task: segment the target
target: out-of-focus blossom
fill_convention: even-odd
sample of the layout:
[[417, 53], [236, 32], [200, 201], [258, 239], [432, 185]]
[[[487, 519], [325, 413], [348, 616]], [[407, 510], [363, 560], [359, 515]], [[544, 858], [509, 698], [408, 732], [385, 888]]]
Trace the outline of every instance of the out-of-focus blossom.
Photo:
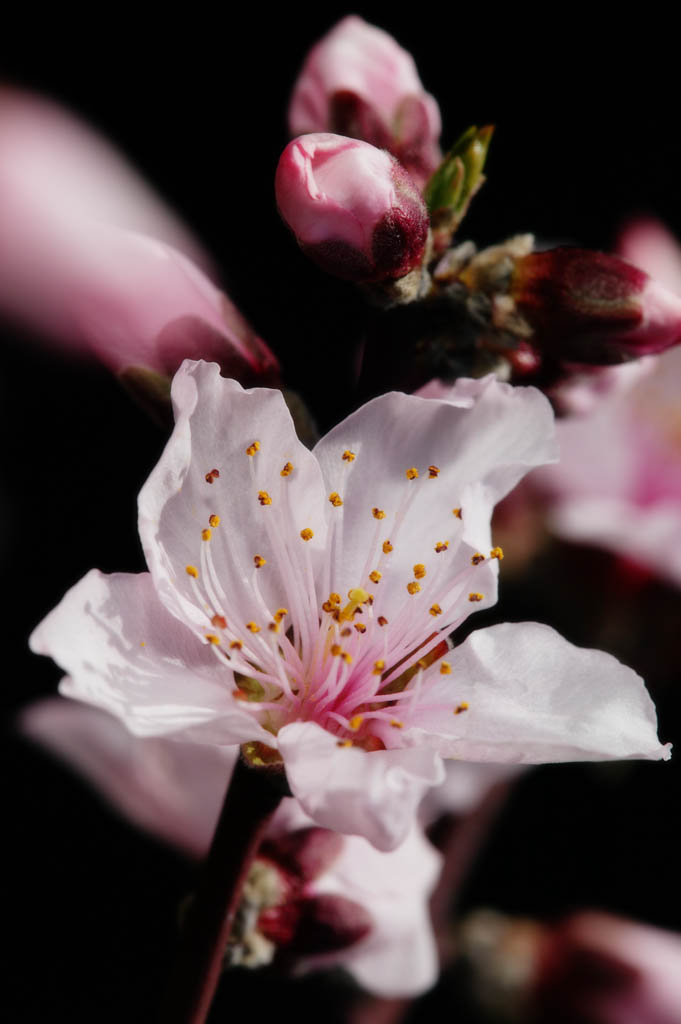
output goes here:
[[460, 932], [460, 947], [475, 998], [494, 1021], [526, 1021], [530, 1024], [681, 1024], [681, 936], [598, 911], [581, 911], [550, 926], [529, 919], [511, 918], [489, 910], [478, 910], [465, 919]]
[[446, 402], [394, 393], [378, 397], [340, 423], [310, 452], [298, 441], [280, 392], [243, 388], [220, 377], [216, 365], [186, 362], [173, 381], [176, 429], [139, 497], [140, 531], [150, 574], [87, 575], [33, 633], [32, 650], [52, 656], [68, 674], [61, 692], [112, 711], [138, 736], [163, 735], [221, 745], [242, 744], [253, 763], [283, 763], [293, 794], [317, 825], [364, 836], [380, 849], [393, 849], [407, 836], [424, 791], [443, 779], [442, 757], [480, 762], [513, 763], [670, 756], [657, 740], [654, 709], [639, 676], [604, 653], [574, 648], [547, 627], [532, 623], [502, 625], [480, 630], [450, 653], [446, 637], [476, 609], [495, 603], [500, 550], [492, 547], [489, 524], [492, 507], [529, 468], [553, 457], [552, 414], [540, 392], [500, 384], [493, 379], [462, 380]]
[[[681, 586], [681, 417], [679, 411], [679, 392], [681, 388], [681, 350], [676, 349], [592, 376], [563, 390], [573, 414], [558, 421], [557, 428], [561, 454], [560, 463], [534, 472], [528, 482], [549, 501], [551, 530], [568, 539], [601, 546], [627, 557], [672, 583]], [[620, 240], [625, 253], [659, 272], [669, 283], [677, 282], [681, 294], [681, 253], [665, 229], [658, 225], [637, 222]]]
[[403, 277], [422, 260], [430, 222], [426, 206], [415, 184], [401, 165], [386, 152], [364, 142], [325, 133], [303, 135], [291, 142], [282, 153], [276, 173], [275, 186], [279, 211], [305, 253], [329, 273], [353, 281], [364, 282]]
[[41, 98], [9, 88], [0, 90], [0, 312], [23, 326], [65, 347], [93, 353], [116, 373], [135, 367], [171, 376], [185, 356], [215, 358], [228, 373], [246, 380], [276, 373], [277, 361], [227, 297], [218, 290], [201, 267], [209, 267], [209, 260], [190, 234], [110, 145], [64, 110]]
[[[232, 948], [231, 959], [244, 963], [266, 962], [276, 955], [294, 969], [343, 965], [365, 989], [378, 995], [415, 995], [427, 988], [436, 978], [437, 960], [428, 911], [428, 899], [439, 874], [441, 858], [415, 827], [397, 851], [380, 853], [361, 837], [345, 837], [316, 828], [293, 799], [285, 799], [275, 814], [248, 882], [242, 919], [251, 919], [238, 948]], [[81, 703], [57, 698], [34, 704], [24, 711], [20, 724], [23, 732], [75, 767], [120, 811], [138, 825], [181, 848], [191, 856], [202, 857], [208, 849], [238, 750], [162, 737], [134, 737], [112, 715]]]
[[681, 936], [603, 913], [586, 912], [572, 916], [544, 934], [541, 944], [535, 984], [529, 998], [533, 1008], [531, 1020], [537, 1024], [681, 1024]]
[[441, 160], [439, 141], [441, 122], [438, 105], [434, 98], [424, 91], [412, 57], [387, 33], [356, 16], [348, 16], [342, 20], [311, 49], [294, 87], [289, 109], [289, 128], [292, 136], [313, 132], [331, 131], [363, 140], [393, 153], [422, 187]]
[[634, 265], [616, 256], [573, 248], [560, 248], [531, 253], [517, 260], [510, 287], [510, 293], [518, 309], [533, 329], [532, 342], [534, 346], [559, 360], [601, 364], [663, 351], [681, 341], [681, 298]]

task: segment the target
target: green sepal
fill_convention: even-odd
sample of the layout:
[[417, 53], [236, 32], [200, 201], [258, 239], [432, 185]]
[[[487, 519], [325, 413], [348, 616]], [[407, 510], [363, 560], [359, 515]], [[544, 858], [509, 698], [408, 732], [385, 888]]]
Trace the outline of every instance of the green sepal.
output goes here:
[[424, 196], [434, 221], [446, 226], [452, 231], [456, 229], [463, 218], [473, 196], [485, 181], [483, 170], [494, 126], [488, 125], [478, 129], [476, 125], [469, 127], [457, 140], [446, 155], [443, 161], [433, 174], [425, 188]]

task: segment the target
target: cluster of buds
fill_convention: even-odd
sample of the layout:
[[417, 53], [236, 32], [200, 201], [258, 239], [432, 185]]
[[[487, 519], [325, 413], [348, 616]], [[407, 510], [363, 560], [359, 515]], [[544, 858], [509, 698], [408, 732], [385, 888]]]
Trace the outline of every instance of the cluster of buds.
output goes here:
[[[412, 58], [389, 35], [356, 17], [347, 17], [313, 47], [296, 82], [289, 111], [290, 130], [298, 136], [283, 152], [275, 180], [279, 211], [305, 253], [326, 272], [361, 285], [381, 304], [422, 303], [421, 334], [414, 341], [414, 351], [427, 352], [422, 378], [464, 371], [479, 375], [493, 369], [503, 375], [525, 376], [548, 385], [578, 365], [605, 365], [663, 350], [681, 341], [681, 299], [627, 261], [612, 255], [568, 247], [536, 252], [532, 236], [521, 236], [478, 253], [473, 243], [452, 242], [471, 201], [484, 182], [483, 172], [493, 127], [471, 127], [460, 136], [443, 159], [439, 147], [440, 118], [435, 100], [424, 92]], [[413, 369], [407, 377], [390, 382], [398, 386], [414, 386]]]

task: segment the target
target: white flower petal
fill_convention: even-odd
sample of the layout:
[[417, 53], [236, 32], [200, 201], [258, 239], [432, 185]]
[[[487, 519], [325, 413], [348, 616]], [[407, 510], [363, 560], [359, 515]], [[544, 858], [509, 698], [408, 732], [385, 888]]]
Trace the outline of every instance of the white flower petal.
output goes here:
[[[250, 620], [263, 627], [279, 607], [287, 607], [295, 617], [296, 594], [301, 608], [307, 598], [309, 570], [322, 550], [326, 532], [322, 477], [314, 457], [297, 439], [291, 418], [280, 392], [262, 389], [243, 390], [238, 383], [221, 378], [216, 364], [185, 362], [173, 381], [176, 427], [160, 461], [139, 495], [139, 529], [148, 564], [162, 601], [175, 616], [199, 629], [206, 629], [212, 614], [222, 609], [235, 632], [241, 634]], [[199, 567], [198, 589], [205, 595], [206, 578], [200, 563], [202, 544], [211, 551], [221, 609], [207, 597], [199, 602], [186, 566]], [[208, 542], [202, 542], [202, 531], [213, 514], [221, 517]], [[267, 563], [256, 575], [253, 560], [259, 554]], [[306, 544], [299, 531], [310, 528], [315, 536]], [[256, 440], [261, 448], [251, 457], [246, 451]], [[260, 505], [259, 493], [271, 496], [270, 505]], [[220, 474], [209, 483], [205, 476], [216, 468]], [[280, 475], [287, 463], [294, 467], [288, 476]]]
[[[655, 709], [639, 675], [604, 652], [574, 647], [548, 626], [532, 623], [498, 625], [474, 633], [451, 655], [452, 672], [429, 692], [429, 700], [451, 701], [452, 711], [418, 709], [411, 718], [420, 727], [409, 740], [415, 743], [431, 742], [444, 756], [476, 762], [518, 763], [522, 764], [615, 759], [668, 759], [671, 749], [657, 740]], [[467, 710], [455, 713], [463, 702]]]
[[[512, 388], [489, 377], [482, 381], [466, 381], [452, 389], [452, 402], [391, 393], [372, 400], [336, 427], [313, 450], [321, 465], [329, 491], [337, 491], [344, 501], [342, 542], [338, 544], [335, 562], [337, 588], [340, 593], [360, 583], [378, 531], [372, 508], [386, 512], [380, 523], [379, 538], [390, 540], [395, 548], [390, 557], [390, 592], [381, 608], [389, 619], [404, 603], [404, 591], [416, 563], [425, 565], [427, 572], [443, 572], [449, 580], [468, 564], [471, 552], [489, 553], [491, 542], [489, 522], [492, 508], [530, 468], [554, 459], [553, 416], [547, 400], [535, 389]], [[480, 566], [481, 584], [469, 587], [495, 600], [495, 568]], [[435, 556], [434, 545], [450, 540], [450, 550]], [[357, 455], [350, 464], [341, 459], [345, 449]], [[407, 480], [406, 472], [413, 467], [418, 470], [418, 479]], [[458, 540], [464, 539], [470, 547], [457, 553]], [[453, 515], [454, 508], [462, 508], [462, 520]], [[438, 470], [437, 476], [430, 476], [430, 465]]]
[[416, 809], [425, 791], [443, 780], [444, 771], [440, 757], [423, 747], [399, 750], [379, 750], [369, 753], [357, 747], [339, 747], [337, 738], [313, 722], [295, 722], [280, 729], [278, 739], [291, 789], [303, 808], [318, 824], [335, 830], [363, 836], [381, 851], [392, 850], [406, 838], [414, 819]]
[[251, 739], [271, 739], [250, 715], [239, 708], [232, 697], [233, 683], [230, 671], [218, 663], [210, 644], [199, 644], [194, 635], [169, 615], [158, 600], [149, 574], [106, 576], [94, 570], [73, 587], [33, 633], [29, 641], [33, 652], [50, 655], [67, 674], [60, 687], [62, 694], [93, 704], [114, 714], [136, 735], [146, 736], [181, 733], [183, 737], [227, 746]]

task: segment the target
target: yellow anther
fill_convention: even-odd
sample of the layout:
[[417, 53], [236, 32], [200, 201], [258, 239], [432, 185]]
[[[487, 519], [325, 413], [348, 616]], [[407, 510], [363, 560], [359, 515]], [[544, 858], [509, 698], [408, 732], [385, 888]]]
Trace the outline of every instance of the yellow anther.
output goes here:
[[408, 480], [412, 480], [417, 479], [419, 475], [418, 471], [416, 467], [411, 467], [406, 470], [406, 476]]
[[352, 717], [349, 721], [349, 726], [351, 730], [356, 731], [359, 729], [363, 722], [363, 716], [358, 714]]
[[144, 647], [146, 646], [146, 642], [145, 641], [141, 641], [143, 642], [140, 642], [140, 647]]
[[451, 673], [452, 669], [450, 663], [445, 661], [440, 662], [440, 674], [446, 675]]
[[262, 567], [266, 564], [266, 559], [260, 555], [256, 554], [253, 559], [256, 570]]
[[453, 714], [457, 715], [468, 710], [469, 706], [468, 702], [461, 702], [454, 710]]
[[325, 601], [322, 605], [322, 610], [325, 612], [330, 614], [337, 610], [337, 606], [336, 606], [329, 601]]
[[388, 554], [393, 551], [393, 546], [389, 540], [383, 541], [382, 549], [384, 554]]
[[355, 623], [354, 628], [357, 632], [361, 633], [365, 633], [366, 631], [366, 625], [362, 623]]
[[199, 577], [199, 571], [195, 566], [191, 565], [186, 565], [186, 573], [191, 577], [195, 579]]
[[504, 557], [504, 553], [502, 548], [497, 546], [493, 548], [490, 552], [490, 558], [495, 559], [502, 560]]
[[376, 507], [372, 508], [372, 514], [375, 519], [380, 520], [385, 518], [386, 512]]
[[420, 584], [416, 581], [412, 581], [407, 584], [407, 589], [410, 595], [414, 595], [421, 590]]
[[281, 477], [286, 477], [291, 474], [294, 468], [292, 463], [287, 461], [280, 472]]
[[277, 633], [279, 632], [279, 623], [275, 621], [273, 621], [268, 624], [268, 628], [270, 632]]
[[346, 638], [352, 634], [352, 629], [351, 631], [350, 627], [346, 627], [341, 630], [340, 636], [341, 634], [341, 637]]
[[211, 539], [212, 533], [211, 529], [205, 527], [202, 531], [202, 540], [204, 541], [208, 541]]
[[342, 506], [343, 502], [340, 496], [337, 492], [332, 492], [329, 496], [328, 500], [334, 507], [338, 507]]
[[246, 628], [252, 633], [256, 633], [260, 631], [260, 627], [253, 621], [251, 621], [246, 624]]
[[308, 527], [300, 530], [300, 536], [304, 541], [308, 541], [312, 539], [314, 535], [313, 531]]
[[353, 588], [348, 591], [348, 595], [349, 603], [343, 609], [340, 616], [342, 620], [351, 620], [356, 612], [362, 604], [368, 602], [370, 596], [363, 588]]
[[391, 719], [390, 721], [390, 725], [394, 728], [400, 729], [404, 728], [404, 723], [396, 719]]
[[214, 614], [211, 619], [211, 623], [215, 628], [226, 629], [227, 625], [227, 622], [224, 616], [218, 614]]
[[264, 491], [258, 491], [258, 500], [262, 506], [272, 505], [272, 500], [268, 492]]
[[379, 616], [377, 619], [378, 625], [382, 627], [386, 626], [388, 623], [388, 619], [383, 616]]
[[330, 651], [331, 655], [335, 657], [340, 655], [342, 652], [342, 647], [338, 644], [331, 644]]
[[352, 462], [356, 458], [356, 454], [349, 450], [345, 450], [342, 455], [342, 459], [347, 462]]
[[256, 440], [250, 445], [246, 449], [246, 454], [251, 457], [255, 456], [255, 455], [260, 449], [260, 442]]
[[438, 467], [434, 465], [430, 465], [428, 468], [429, 472], [429, 478], [436, 478], [439, 474], [440, 471]]
[[479, 552], [474, 554], [471, 558], [471, 565], [477, 565], [485, 561], [485, 556]]
[[336, 592], [332, 592], [329, 596], [329, 603], [336, 605], [340, 605], [342, 599], [340, 595]]
[[281, 622], [284, 617], [288, 614], [288, 609], [282, 607], [275, 612], [274, 617], [275, 621]]
[[211, 514], [209, 517], [209, 525], [213, 528], [217, 528], [221, 522], [220, 517], [216, 514]]
[[452, 510], [452, 514], [456, 517], [460, 519], [462, 519], [462, 509], [460, 508], [455, 508]]
[[484, 599], [484, 595], [477, 592], [473, 592], [468, 595], [468, 601], [474, 603], [479, 602]]
[[343, 748], [348, 748], [354, 745], [352, 739], [343, 740], [337, 741], [337, 746]]
[[207, 483], [212, 484], [215, 479], [219, 478], [220, 474], [219, 469], [214, 468], [205, 474], [205, 479]]
[[241, 650], [243, 646], [243, 643], [239, 640], [235, 640], [230, 643], [230, 649]]
[[442, 612], [441, 608], [439, 604], [435, 603], [430, 607], [429, 611], [432, 616], [439, 616]]
[[378, 660], [374, 662], [372, 674], [381, 675], [385, 669], [385, 660]]
[[436, 544], [434, 549], [436, 553], [441, 553], [445, 551], [449, 546], [449, 541], [445, 541], [443, 542], [439, 542]]
[[382, 574], [378, 570], [374, 570], [369, 574], [369, 578], [373, 583], [377, 584], [380, 580], [382, 578]]
[[413, 567], [414, 576], [418, 579], [424, 578], [426, 574], [426, 570], [425, 566], [421, 563], [416, 563]]
[[349, 664], [351, 663], [353, 659], [351, 655], [347, 652], [343, 652], [341, 655], [342, 660], [347, 663]]
[[210, 644], [217, 645], [220, 643], [220, 639], [217, 635], [213, 634], [205, 634], [205, 638]]

